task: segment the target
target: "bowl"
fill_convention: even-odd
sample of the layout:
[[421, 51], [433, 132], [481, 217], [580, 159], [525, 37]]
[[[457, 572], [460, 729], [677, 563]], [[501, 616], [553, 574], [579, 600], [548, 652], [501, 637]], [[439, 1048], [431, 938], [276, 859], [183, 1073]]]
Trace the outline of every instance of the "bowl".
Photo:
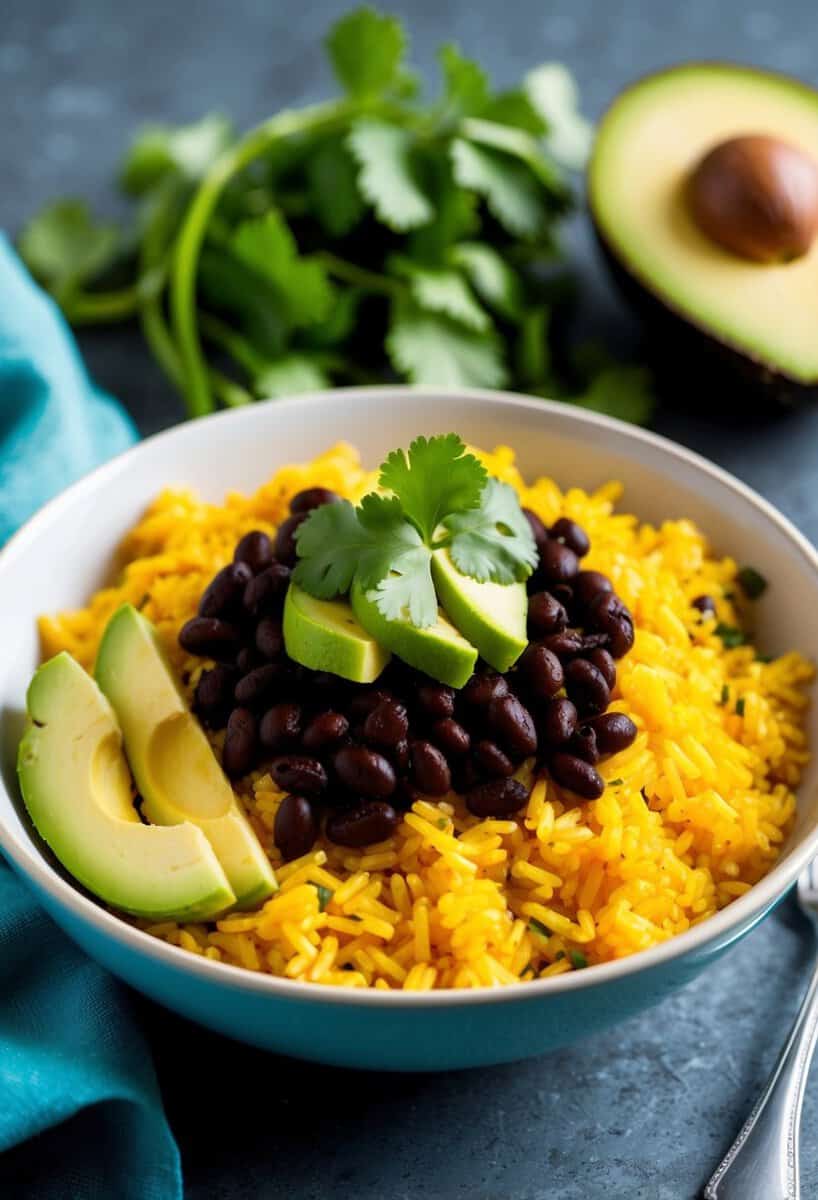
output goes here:
[[[407, 993], [337, 989], [256, 974], [192, 955], [135, 929], [88, 896], [65, 874], [35, 835], [19, 797], [14, 768], [27, 684], [40, 655], [34, 618], [41, 612], [79, 606], [107, 579], [120, 539], [159, 490], [171, 484], [189, 485], [216, 501], [229, 489], [254, 490], [279, 464], [312, 457], [338, 440], [350, 440], [373, 467], [394, 445], [406, 445], [415, 436], [456, 430], [468, 441], [489, 449], [501, 442], [515, 448], [523, 475], [551, 474], [561, 483], [591, 488], [613, 477], [625, 483], [625, 508], [652, 522], [688, 515], [707, 533], [716, 551], [755, 565], [772, 583], [757, 606], [758, 642], [769, 654], [796, 647], [818, 661], [818, 554], [785, 518], [743, 484], [698, 456], [648, 432], [568, 406], [508, 394], [462, 390], [440, 391], [387, 387], [327, 392], [220, 413], [154, 436], [86, 477], [41, 510], [0, 553], [0, 627], [5, 635], [0, 675], [1, 726], [0, 846], [49, 914], [91, 957], [141, 992], [192, 1020], [252, 1045], [307, 1059], [344, 1066], [397, 1070], [445, 1070], [517, 1060], [592, 1034], [655, 1003], [702, 971], [771, 911], [818, 848], [818, 761], [809, 766], [800, 789], [797, 820], [778, 863], [764, 879], [723, 911], [667, 942], [628, 958], [540, 981], [491, 989]], [[818, 741], [818, 713], [809, 716], [811, 742]]]

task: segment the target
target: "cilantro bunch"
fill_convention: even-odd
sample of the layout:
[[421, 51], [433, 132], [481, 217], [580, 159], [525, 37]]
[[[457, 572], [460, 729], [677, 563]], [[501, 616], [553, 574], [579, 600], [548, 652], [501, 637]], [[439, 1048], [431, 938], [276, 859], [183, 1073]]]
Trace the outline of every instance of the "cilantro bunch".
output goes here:
[[329, 599], [346, 594], [356, 582], [367, 591], [375, 591], [378, 609], [389, 620], [408, 618], [416, 627], [425, 628], [437, 621], [438, 606], [431, 570], [433, 551], [446, 547], [457, 569], [478, 580], [508, 584], [528, 578], [538, 561], [533, 535], [513, 488], [490, 477], [478, 460], [467, 452], [459, 436], [454, 434], [414, 440], [408, 451], [394, 450], [380, 468], [379, 485], [387, 494], [369, 493], [356, 508], [348, 500], [315, 509], [296, 531], [298, 561], [293, 574], [294, 581], [317, 599]]
[[27, 263], [76, 325], [137, 318], [154, 356], [183, 395], [191, 416], [265, 397], [341, 384], [364, 383], [399, 377], [418, 384], [498, 387], [510, 384], [643, 421], [651, 405], [646, 373], [594, 355], [572, 363], [568, 379], [554, 371], [548, 325], [565, 280], [555, 279], [558, 227], [572, 200], [564, 170], [583, 164], [590, 130], [578, 112], [575, 84], [563, 66], [552, 62], [531, 71], [519, 87], [495, 93], [481, 67], [449, 44], [441, 49], [442, 92], [432, 103], [419, 99], [417, 78], [405, 66], [406, 37], [399, 20], [364, 7], [346, 15], [331, 30], [325, 44], [343, 93], [338, 99], [274, 115], [241, 137], [217, 114], [185, 127], [154, 126], [141, 131], [125, 157], [119, 184], [135, 205], [129, 228], [93, 220], [85, 203], [64, 199], [44, 209], [22, 232], [18, 244]]

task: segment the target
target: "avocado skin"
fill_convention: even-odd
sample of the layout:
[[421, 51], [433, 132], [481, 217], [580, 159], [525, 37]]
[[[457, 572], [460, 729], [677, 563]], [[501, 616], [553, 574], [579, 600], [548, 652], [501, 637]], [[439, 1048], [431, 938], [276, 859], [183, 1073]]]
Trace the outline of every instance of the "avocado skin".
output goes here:
[[691, 399], [687, 389], [707, 393], [702, 399], [709, 405], [714, 402], [745, 414], [748, 403], [754, 412], [761, 413], [771, 408], [789, 408], [818, 400], [818, 381], [808, 384], [795, 380], [766, 363], [730, 346], [703, 327], [687, 319], [635, 277], [618, 257], [599, 229], [592, 208], [590, 210], [596, 241], [607, 268], [623, 297], [648, 329], [650, 337], [650, 357], [655, 360], [656, 373], [661, 378], [666, 375], [672, 392], [685, 390], [686, 404]]

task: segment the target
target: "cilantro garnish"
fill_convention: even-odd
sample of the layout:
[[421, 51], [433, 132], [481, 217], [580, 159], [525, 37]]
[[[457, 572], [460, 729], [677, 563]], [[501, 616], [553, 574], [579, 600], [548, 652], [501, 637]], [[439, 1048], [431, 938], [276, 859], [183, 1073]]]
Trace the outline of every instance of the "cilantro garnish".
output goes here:
[[431, 570], [433, 550], [447, 546], [458, 569], [477, 579], [507, 584], [527, 578], [538, 560], [533, 536], [512, 487], [489, 478], [485, 470], [456, 434], [416, 439], [407, 452], [394, 450], [380, 467], [380, 484], [392, 495], [367, 494], [355, 509], [347, 500], [315, 509], [295, 533], [299, 559], [293, 574], [294, 583], [321, 600], [347, 593], [355, 580], [364, 590], [374, 592], [379, 611], [389, 620], [407, 619], [421, 629], [436, 622], [438, 608]]
[[621, 786], [624, 782], [622, 778], [618, 778], [608, 781], [608, 786], [612, 787], [617, 786]]
[[730, 690], [728, 684], [723, 684], [722, 687], [719, 701], [717, 703], [721, 706], [725, 706], [729, 698]]
[[760, 597], [764, 592], [768, 585], [767, 580], [754, 568], [750, 566], [745, 566], [739, 570], [736, 578], [747, 599], [754, 600]]
[[312, 883], [316, 889], [318, 897], [319, 907], [320, 912], [324, 911], [335, 893], [330, 889], [323, 885]]
[[588, 960], [583, 953], [576, 951], [570, 951], [570, 958], [575, 969], [582, 969], [588, 967]]
[[721, 639], [725, 648], [734, 648], [742, 645], [746, 643], [746, 636], [742, 630], [734, 626], [719, 622], [714, 631], [715, 635]]
[[739, 698], [736, 703], [735, 708], [735, 713], [739, 716], [744, 718], [745, 710], [745, 698]]
[[529, 918], [529, 929], [543, 937], [548, 938], [552, 936], [552, 931], [540, 921], [535, 918]]

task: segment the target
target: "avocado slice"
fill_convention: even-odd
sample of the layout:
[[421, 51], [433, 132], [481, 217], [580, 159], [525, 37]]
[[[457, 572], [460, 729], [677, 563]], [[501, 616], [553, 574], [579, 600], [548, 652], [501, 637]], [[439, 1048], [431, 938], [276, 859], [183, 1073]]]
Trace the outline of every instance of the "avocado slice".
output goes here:
[[798, 81], [759, 70], [721, 63], [691, 63], [654, 74], [626, 89], [614, 101], [598, 127], [588, 175], [589, 201], [597, 236], [626, 295], [650, 321], [658, 342], [682, 352], [673, 357], [674, 371], [697, 359], [722, 375], [738, 376], [764, 398], [787, 401], [818, 396], [818, 340], [815, 322], [815, 297], [818, 292], [818, 241], [800, 258], [784, 263], [759, 263], [741, 257], [717, 244], [695, 222], [690, 201], [690, 178], [706, 152], [739, 135], [764, 134], [788, 143], [818, 162], [818, 92]]
[[420, 629], [407, 620], [388, 620], [379, 610], [372, 591], [366, 591], [356, 580], [351, 587], [350, 600], [353, 612], [362, 626], [382, 645], [388, 648], [399, 658], [435, 679], [456, 688], [463, 687], [473, 672], [477, 657], [477, 649], [464, 638], [440, 610], [436, 624]]
[[461, 573], [453, 563], [448, 549], [442, 548], [432, 554], [432, 572], [438, 598], [448, 618], [461, 634], [475, 647], [482, 658], [496, 670], [502, 673], [510, 669], [527, 646], [527, 592], [524, 582], [504, 585], [489, 581], [482, 582]]
[[347, 602], [343, 600], [317, 600], [295, 584], [290, 584], [285, 601], [283, 620], [285, 647], [289, 657], [304, 666], [317, 671], [326, 671], [357, 683], [371, 683], [380, 675], [391, 657], [390, 652], [364, 630]]
[[246, 908], [258, 905], [276, 889], [276, 878], [271, 865], [236, 798], [199, 723], [191, 713], [152, 625], [132, 605], [124, 605], [111, 617], [101, 641], [95, 671], [96, 680], [113, 707], [122, 729], [127, 756], [143, 802], [143, 812], [156, 825], [174, 825], [188, 821], [199, 827], [209, 840], [235, 893], [237, 907]]
[[128, 913], [153, 920], [206, 920], [232, 906], [236, 899], [223, 870], [205, 835], [190, 822], [164, 828], [142, 823], [134, 806], [130, 776], [122, 748], [122, 737], [110, 705], [92, 678], [64, 651], [41, 667], [34, 676], [27, 692], [28, 724], [18, 751], [18, 778], [25, 803], [35, 827], [67, 870], [86, 888], [107, 903]]

